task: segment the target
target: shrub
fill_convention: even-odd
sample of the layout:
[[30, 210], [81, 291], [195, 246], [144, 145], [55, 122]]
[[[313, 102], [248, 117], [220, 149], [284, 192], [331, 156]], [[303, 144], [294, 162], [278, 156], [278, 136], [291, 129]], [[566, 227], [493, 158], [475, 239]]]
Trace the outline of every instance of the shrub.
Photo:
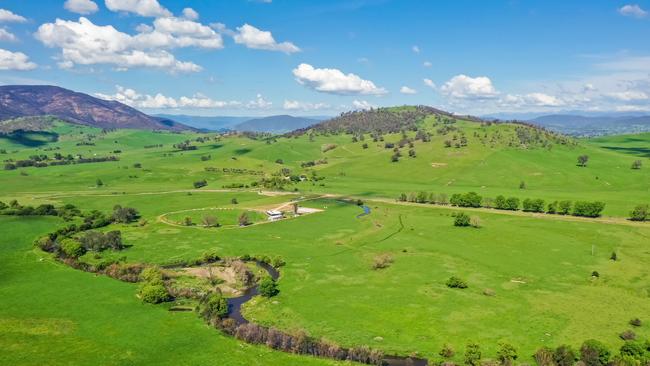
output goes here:
[[558, 201], [554, 201], [550, 203], [549, 203], [547, 207], [546, 213], [550, 214], [554, 214], [558, 213]]
[[262, 296], [267, 297], [272, 297], [278, 294], [279, 292], [276, 281], [270, 277], [269, 278], [268, 276], [263, 278], [260, 282], [259, 287], [259, 292]]
[[218, 227], [219, 225], [217, 218], [214, 216], [213, 216], [207, 215], [209, 216], [205, 216], [202, 218], [202, 222], [205, 227]]
[[564, 215], [568, 215], [571, 211], [572, 207], [572, 202], [567, 200], [564, 200], [559, 202], [558, 210], [558, 214]]
[[535, 352], [534, 357], [535, 360], [538, 366], [556, 366], [554, 360], [554, 353], [552, 349], [548, 347], [542, 347]]
[[239, 216], [238, 221], [239, 225], [242, 226], [247, 226], [251, 224], [248, 214], [245, 212], [244, 212]]
[[578, 166], [585, 167], [587, 166], [587, 161], [588, 163], [589, 157], [586, 155], [580, 155], [577, 160], [578, 162], [577, 161]]
[[520, 200], [518, 198], [514, 197], [508, 197], [506, 201], [506, 210], [511, 210], [515, 211], [519, 209], [519, 204]]
[[450, 344], [444, 344], [442, 348], [439, 353], [439, 355], [445, 358], [450, 358], [454, 356], [455, 354], [455, 352], [453, 348]]
[[639, 342], [633, 342], [627, 341], [621, 346], [620, 351], [620, 356], [630, 356], [636, 359], [642, 359], [644, 356], [646, 351], [646, 347]]
[[119, 250], [123, 249], [123, 245], [120, 231], [111, 231], [104, 234], [100, 232], [96, 231], [87, 231], [85, 235], [80, 238], [80, 242], [86, 250], [101, 251], [108, 249]]
[[631, 330], [627, 330], [619, 334], [619, 337], [623, 340], [627, 341], [636, 339], [636, 335], [634, 331]]
[[163, 284], [153, 284], [145, 283], [141, 288], [139, 294], [142, 301], [147, 303], [156, 304], [167, 301], [171, 300], [171, 298]]
[[632, 163], [631, 168], [637, 170], [641, 168], [642, 166], [642, 161], [640, 160], [636, 160]]
[[630, 220], [635, 221], [643, 221], [647, 220], [650, 216], [650, 206], [646, 204], [636, 206], [631, 212], [630, 215]]
[[512, 365], [513, 361], [517, 359], [518, 356], [515, 347], [510, 344], [506, 342], [500, 342], [498, 346], [497, 354], [497, 358], [502, 365], [507, 366]]
[[591, 276], [595, 278], [599, 278], [599, 276], [600, 276], [598, 271], [592, 271], [592, 272]]
[[469, 366], [480, 366], [481, 355], [480, 346], [475, 343], [468, 343], [466, 347], [464, 358], [464, 363]]
[[446, 282], [446, 286], [450, 288], [457, 288], [464, 289], [468, 287], [467, 282], [458, 277], [454, 276], [451, 276]]
[[199, 314], [205, 319], [210, 319], [217, 318], [221, 319], [226, 318], [229, 312], [227, 299], [222, 296], [222, 294], [217, 292], [218, 293], [212, 293], [202, 298], [199, 304]]
[[139, 278], [141, 278], [139, 279], [150, 284], [162, 284], [163, 280], [163, 276], [162, 272], [159, 268], [155, 267], [148, 267], [141, 271]]
[[470, 218], [470, 225], [475, 228], [480, 228], [481, 226], [481, 221], [479, 217], [477, 216], [473, 216], [471, 217]]
[[193, 185], [195, 189], [198, 189], [204, 187], [208, 185], [207, 181], [204, 178], [203, 180], [197, 181], [194, 182]]
[[580, 349], [580, 359], [584, 362], [586, 366], [604, 366], [608, 364], [610, 357], [611, 353], [604, 344], [596, 340], [591, 339], [584, 342]]
[[601, 213], [605, 206], [605, 203], [598, 201], [592, 202], [580, 201], [575, 202], [572, 215], [576, 216], [589, 217], [599, 217]]
[[523, 202], [523, 211], [530, 212], [544, 212], [544, 200], [540, 199], [525, 199]]
[[561, 345], [557, 347], [554, 353], [554, 361], [557, 366], [573, 366], [577, 358], [576, 353], [571, 346], [567, 345]]
[[79, 257], [85, 254], [86, 250], [77, 240], [71, 239], [63, 239], [60, 243], [60, 247], [62, 251], [66, 257], [75, 258]]
[[634, 318], [629, 321], [629, 324], [635, 327], [640, 327], [642, 325], [642, 321], [638, 318]]
[[238, 202], [237, 198], [232, 198], [231, 200], [231, 204], [238, 204]]
[[464, 213], [458, 213], [455, 215], [454, 226], [462, 227], [466, 227], [470, 226], [470, 216]]
[[374, 257], [373, 264], [372, 268], [376, 270], [378, 269], [382, 269], [390, 267], [394, 260], [390, 254], [384, 253], [385, 254], [381, 254]]
[[617, 261], [617, 254], [616, 252], [612, 252], [610, 256], [610, 260], [615, 261]]
[[137, 210], [133, 208], [127, 207], [123, 207], [119, 205], [115, 205], [113, 209], [112, 217], [115, 222], [120, 223], [129, 223], [137, 220], [140, 216]]

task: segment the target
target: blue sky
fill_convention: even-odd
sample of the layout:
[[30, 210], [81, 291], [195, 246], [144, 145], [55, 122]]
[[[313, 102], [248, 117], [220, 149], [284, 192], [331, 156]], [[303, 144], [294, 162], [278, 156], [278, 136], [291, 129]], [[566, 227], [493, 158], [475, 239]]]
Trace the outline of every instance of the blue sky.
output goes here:
[[600, 111], [650, 112], [650, 2], [586, 1], [442, 1], [376, 0], [327, 1], [249, 0], [195, 1], [149, 0], [1, 0], [0, 9], [0, 84], [53, 84], [104, 98], [116, 99], [151, 113], [210, 115], [266, 115], [284, 113], [299, 115], [333, 115], [349, 109], [408, 104], [427, 104], [458, 113], [487, 114], [501, 112], [525, 112], [546, 113], [575, 110]]

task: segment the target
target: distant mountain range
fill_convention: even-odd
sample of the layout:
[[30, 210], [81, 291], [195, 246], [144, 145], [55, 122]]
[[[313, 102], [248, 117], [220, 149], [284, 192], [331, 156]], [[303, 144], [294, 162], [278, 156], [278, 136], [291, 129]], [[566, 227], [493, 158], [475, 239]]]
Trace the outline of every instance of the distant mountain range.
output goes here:
[[229, 116], [200, 116], [180, 115], [158, 114], [157, 117], [164, 118], [177, 121], [199, 129], [214, 131], [242, 131], [259, 132], [282, 133], [308, 127], [331, 117], [325, 116], [315, 116], [305, 117], [286, 115], [276, 115], [261, 117]]
[[531, 123], [559, 132], [570, 135], [581, 136], [593, 136], [613, 134], [619, 134], [636, 133], [650, 131], [650, 115], [638, 116], [621, 115], [617, 116], [608, 115], [602, 116], [590, 116], [563, 114], [555, 114], [542, 116], [529, 120]]
[[0, 120], [8, 120], [22, 117], [45, 116], [53, 116], [68, 122], [102, 128], [131, 128], [157, 130], [187, 130], [192, 128], [168, 119], [150, 116], [117, 101], [108, 101], [96, 98], [89, 95], [54, 86], [12, 85], [0, 86]]

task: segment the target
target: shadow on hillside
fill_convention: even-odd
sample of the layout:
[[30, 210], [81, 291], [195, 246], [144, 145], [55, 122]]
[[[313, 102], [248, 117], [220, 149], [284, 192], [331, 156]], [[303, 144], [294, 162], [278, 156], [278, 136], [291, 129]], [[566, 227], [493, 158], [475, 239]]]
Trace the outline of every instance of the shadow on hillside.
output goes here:
[[44, 131], [29, 131], [17, 130], [7, 134], [0, 134], [0, 138], [9, 140], [9, 141], [29, 147], [39, 147], [45, 145], [48, 143], [59, 141], [58, 140], [59, 135], [57, 133]]
[[615, 151], [626, 154], [633, 155], [650, 158], [650, 148], [640, 147], [630, 147], [610, 146], [603, 146], [604, 149], [607, 149]]
[[248, 153], [252, 151], [252, 149], [248, 148], [242, 148], [240, 149], [233, 150], [236, 155], [243, 155]]

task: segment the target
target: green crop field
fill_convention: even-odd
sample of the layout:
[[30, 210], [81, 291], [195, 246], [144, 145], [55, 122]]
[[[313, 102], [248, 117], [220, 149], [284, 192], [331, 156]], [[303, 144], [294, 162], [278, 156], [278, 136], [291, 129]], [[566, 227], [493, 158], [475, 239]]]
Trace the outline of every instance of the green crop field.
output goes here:
[[[137, 209], [139, 217], [95, 227], [100, 232], [120, 231], [123, 248], [87, 252], [76, 260], [85, 265], [207, 266], [196, 261], [211, 252], [223, 259], [250, 258], [280, 260], [277, 296], [257, 296], [243, 305], [242, 314], [252, 322], [291, 333], [300, 331], [346, 348], [366, 346], [390, 355], [415, 356], [442, 362], [439, 352], [446, 343], [457, 351], [449, 359], [461, 364], [467, 343], [479, 343], [485, 360], [496, 360], [499, 341], [516, 347], [520, 362], [531, 364], [536, 349], [567, 344], [577, 349], [585, 339], [597, 339], [616, 352], [623, 343], [621, 333], [631, 329], [639, 341], [650, 338], [650, 223], [627, 220], [635, 206], [650, 203], [650, 133], [576, 140], [554, 135], [528, 136], [538, 130], [517, 125], [456, 121], [451, 131], [440, 131], [445, 125], [431, 115], [418, 123], [418, 130], [429, 132], [430, 141], [416, 140], [416, 130], [384, 134], [376, 142], [368, 132], [361, 136], [333, 132], [283, 136], [120, 130], [106, 131], [54, 121], [45, 132], [0, 137], [0, 152], [6, 168], [0, 172], [0, 201], [9, 206], [0, 211], [0, 306], [0, 365], [155, 364], [293, 365], [342, 364], [327, 359], [289, 354], [238, 340], [209, 325], [195, 312], [169, 311], [174, 305], [197, 306], [197, 299], [172, 299], [161, 304], [145, 304], [139, 297], [141, 284], [124, 282], [104, 274], [81, 271], [33, 245], [35, 240], [74, 223], [78, 228], [96, 210], [110, 216], [116, 205]], [[475, 192], [485, 200], [499, 196], [544, 200], [544, 207], [554, 201], [602, 201], [606, 206], [597, 218], [450, 205], [446, 202], [418, 203], [396, 200], [403, 194], [409, 198], [421, 192], [434, 197]], [[68, 217], [17, 215], [12, 200], [23, 206], [73, 205], [82, 212]], [[473, 227], [453, 226], [458, 212], [472, 216]], [[465, 281], [468, 288], [450, 288], [445, 283], [453, 275]], [[264, 211], [284, 210], [286, 218], [271, 223]], [[205, 216], [214, 216], [221, 227], [203, 227]], [[85, 233], [77, 230], [65, 239], [83, 242]], [[238, 219], [246, 212], [252, 225], [240, 226]], [[47, 166], [19, 166], [21, 161], [44, 162]], [[396, 162], [394, 146], [405, 144]], [[577, 163], [580, 155], [589, 156], [584, 167]], [[628, 323], [637, 317], [643, 324], [637, 327]]]

